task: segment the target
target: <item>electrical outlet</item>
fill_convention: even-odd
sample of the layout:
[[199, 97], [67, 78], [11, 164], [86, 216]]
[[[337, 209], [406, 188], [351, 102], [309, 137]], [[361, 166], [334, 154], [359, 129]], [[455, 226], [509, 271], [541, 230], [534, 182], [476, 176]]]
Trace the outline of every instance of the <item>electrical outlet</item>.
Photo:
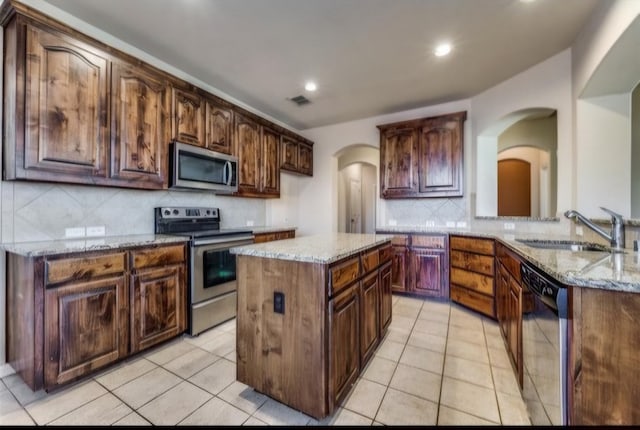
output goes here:
[[456, 227], [459, 228], [466, 228], [466, 221], [458, 221], [460, 222], [456, 222]]
[[397, 225], [397, 221], [395, 219], [391, 219], [388, 222], [390, 227], [391, 226], [395, 226]]
[[254, 226], [254, 221], [252, 220], [247, 220], [246, 223], [246, 225], [250, 227], [253, 226]]
[[86, 236], [88, 237], [105, 236], [105, 226], [87, 226], [86, 229]]
[[507, 230], [515, 230], [515, 224], [513, 223], [504, 223], [504, 229]]
[[575, 229], [575, 234], [579, 236], [583, 236], [583, 227], [581, 226], [576, 226]]
[[456, 224], [454, 221], [446, 221], [446, 227], [451, 228], [455, 228]]
[[85, 235], [85, 227], [74, 227], [72, 228], [65, 228], [65, 238], [73, 238], [84, 237]]

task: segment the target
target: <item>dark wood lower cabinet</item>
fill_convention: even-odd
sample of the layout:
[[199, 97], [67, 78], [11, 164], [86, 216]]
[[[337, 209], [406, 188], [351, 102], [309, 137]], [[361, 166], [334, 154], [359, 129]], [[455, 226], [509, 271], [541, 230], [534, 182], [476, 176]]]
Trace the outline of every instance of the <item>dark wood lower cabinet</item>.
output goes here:
[[438, 250], [417, 248], [411, 250], [411, 263], [413, 282], [413, 287], [410, 291], [423, 296], [434, 297], [448, 297], [448, 284], [444, 278], [446, 271], [447, 264], [446, 257], [446, 251], [439, 249]]
[[126, 356], [128, 352], [128, 328], [127, 283], [124, 274], [96, 281], [78, 282], [65, 286], [46, 290], [44, 307], [45, 319], [44, 333], [45, 383], [47, 388], [68, 382]]
[[132, 354], [182, 333], [186, 326], [186, 307], [185, 244], [179, 244], [139, 247], [135, 249], [29, 257], [7, 252], [7, 360], [33, 391], [43, 388], [47, 391], [82, 377]]
[[330, 403], [338, 405], [343, 400], [356, 380], [360, 370], [360, 351], [361, 339], [359, 330], [360, 324], [360, 283], [357, 282], [329, 301], [330, 350], [329, 359], [329, 389]]
[[392, 262], [390, 261], [383, 265], [383, 266], [380, 270], [380, 314], [380, 331], [379, 338], [382, 339], [382, 337], [386, 331], [391, 321], [392, 313]]
[[361, 303], [360, 312], [360, 353], [363, 365], [370, 359], [379, 341], [379, 316], [380, 311], [379, 307], [380, 289], [379, 277], [378, 272], [374, 272], [365, 277], [361, 283], [360, 296]]

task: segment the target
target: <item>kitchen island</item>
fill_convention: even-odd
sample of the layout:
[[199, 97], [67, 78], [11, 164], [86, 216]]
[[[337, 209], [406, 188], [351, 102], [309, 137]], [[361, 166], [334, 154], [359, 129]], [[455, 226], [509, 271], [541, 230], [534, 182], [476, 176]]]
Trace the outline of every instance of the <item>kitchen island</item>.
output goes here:
[[238, 301], [237, 324], [237, 380], [277, 400], [318, 419], [332, 414], [345, 397], [381, 341], [391, 320], [391, 236], [338, 233], [303, 237], [234, 248], [230, 251], [237, 255], [237, 279]]

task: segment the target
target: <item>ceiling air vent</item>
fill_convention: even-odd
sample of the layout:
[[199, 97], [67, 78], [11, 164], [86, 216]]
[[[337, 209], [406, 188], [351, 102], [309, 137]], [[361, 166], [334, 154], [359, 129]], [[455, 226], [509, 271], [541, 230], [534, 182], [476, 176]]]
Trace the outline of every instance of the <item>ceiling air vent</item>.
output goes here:
[[288, 99], [300, 106], [310, 103], [310, 100], [303, 96], [303, 95], [299, 95], [295, 97]]

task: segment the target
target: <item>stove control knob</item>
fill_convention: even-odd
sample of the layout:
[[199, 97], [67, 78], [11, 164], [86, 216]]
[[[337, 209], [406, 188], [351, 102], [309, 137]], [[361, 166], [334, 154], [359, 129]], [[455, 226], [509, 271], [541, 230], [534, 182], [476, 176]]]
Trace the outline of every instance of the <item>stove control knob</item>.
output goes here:
[[166, 216], [170, 215], [171, 211], [170, 213], [170, 210], [166, 209], [164, 211], [164, 215], [168, 215]]
[[211, 211], [210, 210], [206, 210], [206, 215], [210, 215]]
[[173, 213], [174, 215], [178, 215], [179, 213], [178, 209], [173, 209]]

